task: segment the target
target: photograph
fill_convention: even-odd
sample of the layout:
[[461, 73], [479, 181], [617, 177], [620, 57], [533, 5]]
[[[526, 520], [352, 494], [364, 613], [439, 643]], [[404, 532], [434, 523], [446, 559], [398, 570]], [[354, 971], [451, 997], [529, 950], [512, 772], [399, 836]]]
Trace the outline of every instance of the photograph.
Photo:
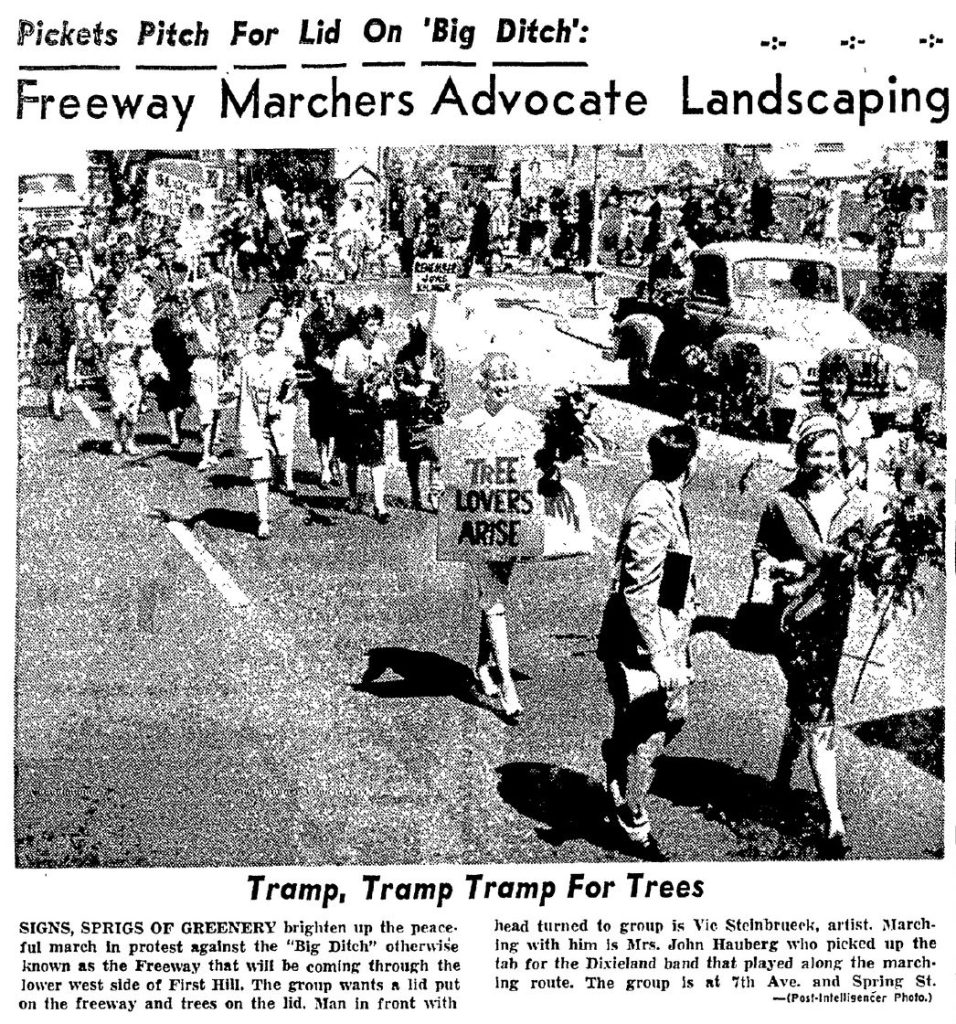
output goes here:
[[943, 858], [946, 503], [947, 142], [892, 142], [849, 131], [845, 142], [432, 145], [319, 149], [64, 149], [19, 177], [18, 413], [14, 817], [15, 865], [22, 869], [365, 865], [931, 860]]

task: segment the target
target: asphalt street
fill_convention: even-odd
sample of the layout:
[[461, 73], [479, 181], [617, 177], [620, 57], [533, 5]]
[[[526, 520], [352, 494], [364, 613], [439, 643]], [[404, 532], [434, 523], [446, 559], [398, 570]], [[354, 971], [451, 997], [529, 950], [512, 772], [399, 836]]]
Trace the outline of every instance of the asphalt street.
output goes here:
[[[567, 471], [586, 488], [599, 536], [594, 556], [520, 566], [513, 586], [512, 655], [527, 719], [514, 728], [469, 686], [479, 624], [470, 569], [435, 560], [436, 519], [408, 508], [405, 473], [391, 460], [386, 490], [393, 515], [388, 525], [346, 511], [344, 489], [320, 490], [301, 405], [296, 499], [276, 495], [273, 537], [256, 540], [253, 497], [227, 412], [222, 440], [228, 454], [211, 474], [197, 472], [199, 442], [192, 411], [183, 450], [172, 452], [153, 406], [140, 424], [140, 459], [109, 455], [110, 415], [102, 396], [85, 390], [60, 424], [47, 418], [38, 394], [25, 388], [20, 410], [16, 845], [22, 866], [586, 862], [631, 858], [606, 821], [600, 744], [611, 712], [594, 646], [621, 508], [643, 473], [643, 441], [661, 419], [628, 401], [623, 365], [607, 362], [599, 348], [555, 330], [556, 316], [539, 289], [513, 284], [468, 292], [458, 308], [439, 312], [435, 332], [449, 359], [455, 418], [477, 403], [473, 364], [492, 346], [511, 351], [526, 372], [519, 401], [536, 409], [553, 385], [579, 381], [594, 386], [603, 456]], [[652, 804], [660, 845], [672, 860], [813, 859], [822, 816], [805, 764], [800, 765], [792, 799], [782, 806], [769, 791], [784, 720], [783, 683], [772, 657], [750, 651], [729, 626], [749, 582], [749, 554], [762, 499], [787, 478], [785, 453], [710, 435], [704, 438], [701, 469], [688, 494], [705, 615], [692, 645], [697, 673], [689, 723], [661, 758]], [[939, 765], [925, 750], [941, 743], [944, 586], [932, 577], [927, 604], [880, 643], [855, 703], [848, 701], [876, 620], [861, 598], [840, 685], [841, 792], [854, 858], [941, 856], [943, 791]], [[395, 284], [376, 293], [397, 318], [431, 301]], [[205, 570], [183, 546], [171, 524], [201, 546]], [[744, 494], [738, 481], [757, 458]]]

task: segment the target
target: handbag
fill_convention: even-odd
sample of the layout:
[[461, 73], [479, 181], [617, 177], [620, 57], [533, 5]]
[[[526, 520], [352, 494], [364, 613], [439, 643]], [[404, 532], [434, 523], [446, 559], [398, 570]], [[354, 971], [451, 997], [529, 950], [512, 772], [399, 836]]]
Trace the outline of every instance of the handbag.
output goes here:
[[730, 638], [732, 647], [736, 650], [759, 654], [771, 654], [775, 652], [780, 628], [781, 608], [773, 601], [773, 585], [760, 560], [755, 558], [753, 573], [746, 598], [738, 608], [732, 624]]

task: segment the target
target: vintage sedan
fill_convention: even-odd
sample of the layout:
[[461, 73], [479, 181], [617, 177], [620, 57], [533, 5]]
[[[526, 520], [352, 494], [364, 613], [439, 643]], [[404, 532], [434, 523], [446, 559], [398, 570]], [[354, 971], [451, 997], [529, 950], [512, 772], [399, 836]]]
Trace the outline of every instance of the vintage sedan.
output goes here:
[[898, 345], [879, 342], [846, 305], [840, 266], [831, 253], [810, 246], [771, 242], [741, 241], [708, 245], [695, 254], [689, 287], [679, 303], [661, 306], [628, 298], [620, 300], [615, 324], [616, 357], [628, 359], [631, 384], [641, 387], [654, 384], [674, 389], [720, 425], [736, 418], [738, 426], [752, 416], [751, 432], [785, 437], [805, 406], [818, 395], [817, 372], [823, 354], [835, 350], [845, 351], [854, 369], [855, 395], [888, 420], [911, 414], [917, 382], [917, 361], [911, 353]]

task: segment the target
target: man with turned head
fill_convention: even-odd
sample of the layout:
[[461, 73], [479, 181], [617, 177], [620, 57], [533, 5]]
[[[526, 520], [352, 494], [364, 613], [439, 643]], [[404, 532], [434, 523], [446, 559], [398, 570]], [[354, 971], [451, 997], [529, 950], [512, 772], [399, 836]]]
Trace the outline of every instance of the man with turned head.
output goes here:
[[604, 613], [597, 653], [604, 665], [613, 708], [612, 734], [602, 744], [608, 794], [612, 804], [612, 821], [636, 854], [659, 857], [645, 803], [654, 775], [654, 763], [666, 743], [680, 730], [687, 712], [687, 690], [692, 677], [689, 658], [689, 634], [696, 606], [689, 526], [683, 503], [683, 490], [696, 468], [698, 434], [692, 426], [682, 424], [661, 428], [648, 439], [651, 476], [636, 488], [626, 508], [619, 537], [614, 580]]

